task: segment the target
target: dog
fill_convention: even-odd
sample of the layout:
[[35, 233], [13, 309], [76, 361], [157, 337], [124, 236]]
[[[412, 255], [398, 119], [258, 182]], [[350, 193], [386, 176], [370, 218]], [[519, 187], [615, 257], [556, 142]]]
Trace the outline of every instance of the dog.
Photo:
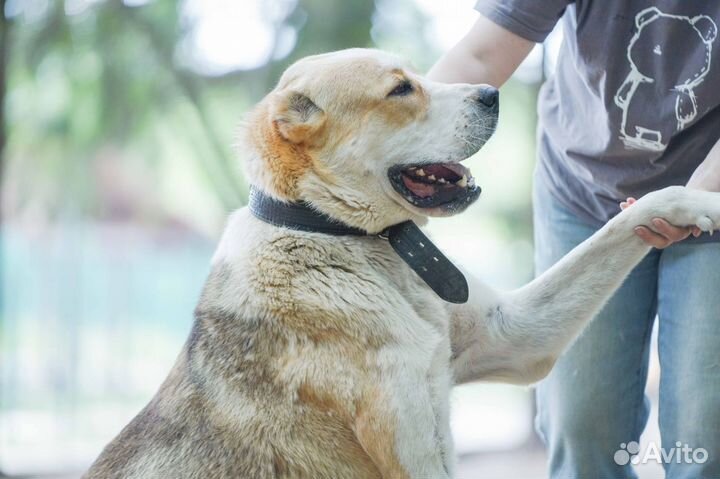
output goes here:
[[232, 214], [212, 261], [212, 268], [198, 304], [191, 334], [170, 374], [152, 400], [104, 450], [84, 478], [176, 478], [445, 479], [453, 476], [454, 456], [449, 424], [449, 391], [453, 385], [473, 381], [497, 381], [530, 385], [546, 376], [558, 358], [650, 249], [634, 233], [634, 228], [660, 216], [677, 225], [697, 225], [706, 232], [720, 227], [720, 194], [671, 187], [648, 195], [619, 215], [542, 276], [515, 292], [496, 292], [466, 273], [470, 298], [457, 304], [441, 299], [381, 234], [390, 226], [410, 221], [423, 226], [429, 217], [457, 215], [479, 198], [479, 188], [469, 170], [459, 163], [481, 148], [495, 130], [498, 116], [498, 91], [488, 86], [438, 84], [421, 77], [394, 56], [375, 50], [355, 49], [308, 57], [289, 67], [274, 90], [256, 106], [243, 125], [247, 176], [257, 191], [281, 204], [301, 204], [364, 235], [335, 235], [271, 224], [244, 208]]

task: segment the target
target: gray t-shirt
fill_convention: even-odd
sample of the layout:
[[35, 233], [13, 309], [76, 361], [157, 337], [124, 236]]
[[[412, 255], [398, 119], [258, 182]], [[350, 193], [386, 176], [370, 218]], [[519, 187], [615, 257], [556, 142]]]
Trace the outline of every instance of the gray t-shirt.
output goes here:
[[539, 160], [537, 176], [564, 205], [592, 224], [602, 225], [619, 212], [618, 202], [630, 196], [640, 197], [651, 191], [672, 185], [685, 185], [720, 137], [720, 43], [717, 26], [720, 16], [720, 1], [696, 0], [652, 1], [630, 0], [478, 0], [476, 7], [479, 12], [504, 28], [531, 41], [542, 42], [560, 19], [566, 31], [555, 74], [543, 85], [539, 102]]

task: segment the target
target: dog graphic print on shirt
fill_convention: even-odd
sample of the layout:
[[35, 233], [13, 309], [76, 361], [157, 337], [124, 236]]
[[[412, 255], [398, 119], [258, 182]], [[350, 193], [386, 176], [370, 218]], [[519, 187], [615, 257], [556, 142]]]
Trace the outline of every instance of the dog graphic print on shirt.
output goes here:
[[[654, 6], [638, 12], [635, 18], [636, 32], [630, 41], [627, 50], [630, 72], [614, 97], [614, 102], [622, 111], [620, 138], [627, 148], [654, 151], [664, 151], [671, 137], [691, 123], [698, 115], [698, 101], [695, 90], [702, 84], [710, 69], [713, 45], [717, 36], [717, 25], [709, 16], [701, 15], [690, 17], [664, 13]], [[664, 61], [663, 56], [674, 50], [687, 50], [688, 54], [684, 61]]]

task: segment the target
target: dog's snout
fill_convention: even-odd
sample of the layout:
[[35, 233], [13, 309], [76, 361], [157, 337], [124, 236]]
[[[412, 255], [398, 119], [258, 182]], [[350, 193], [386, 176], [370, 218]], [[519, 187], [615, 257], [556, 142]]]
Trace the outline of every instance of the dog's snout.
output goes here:
[[477, 101], [486, 107], [494, 109], [498, 107], [499, 99], [499, 90], [491, 86], [484, 86], [479, 89], [476, 95]]

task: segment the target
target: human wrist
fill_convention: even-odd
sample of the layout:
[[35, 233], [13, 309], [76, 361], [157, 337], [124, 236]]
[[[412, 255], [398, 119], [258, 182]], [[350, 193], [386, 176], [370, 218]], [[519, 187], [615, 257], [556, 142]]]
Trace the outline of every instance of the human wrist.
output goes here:
[[696, 172], [687, 184], [687, 187], [693, 189], [714, 192], [720, 192], [720, 173], [711, 174], [708, 172]]

